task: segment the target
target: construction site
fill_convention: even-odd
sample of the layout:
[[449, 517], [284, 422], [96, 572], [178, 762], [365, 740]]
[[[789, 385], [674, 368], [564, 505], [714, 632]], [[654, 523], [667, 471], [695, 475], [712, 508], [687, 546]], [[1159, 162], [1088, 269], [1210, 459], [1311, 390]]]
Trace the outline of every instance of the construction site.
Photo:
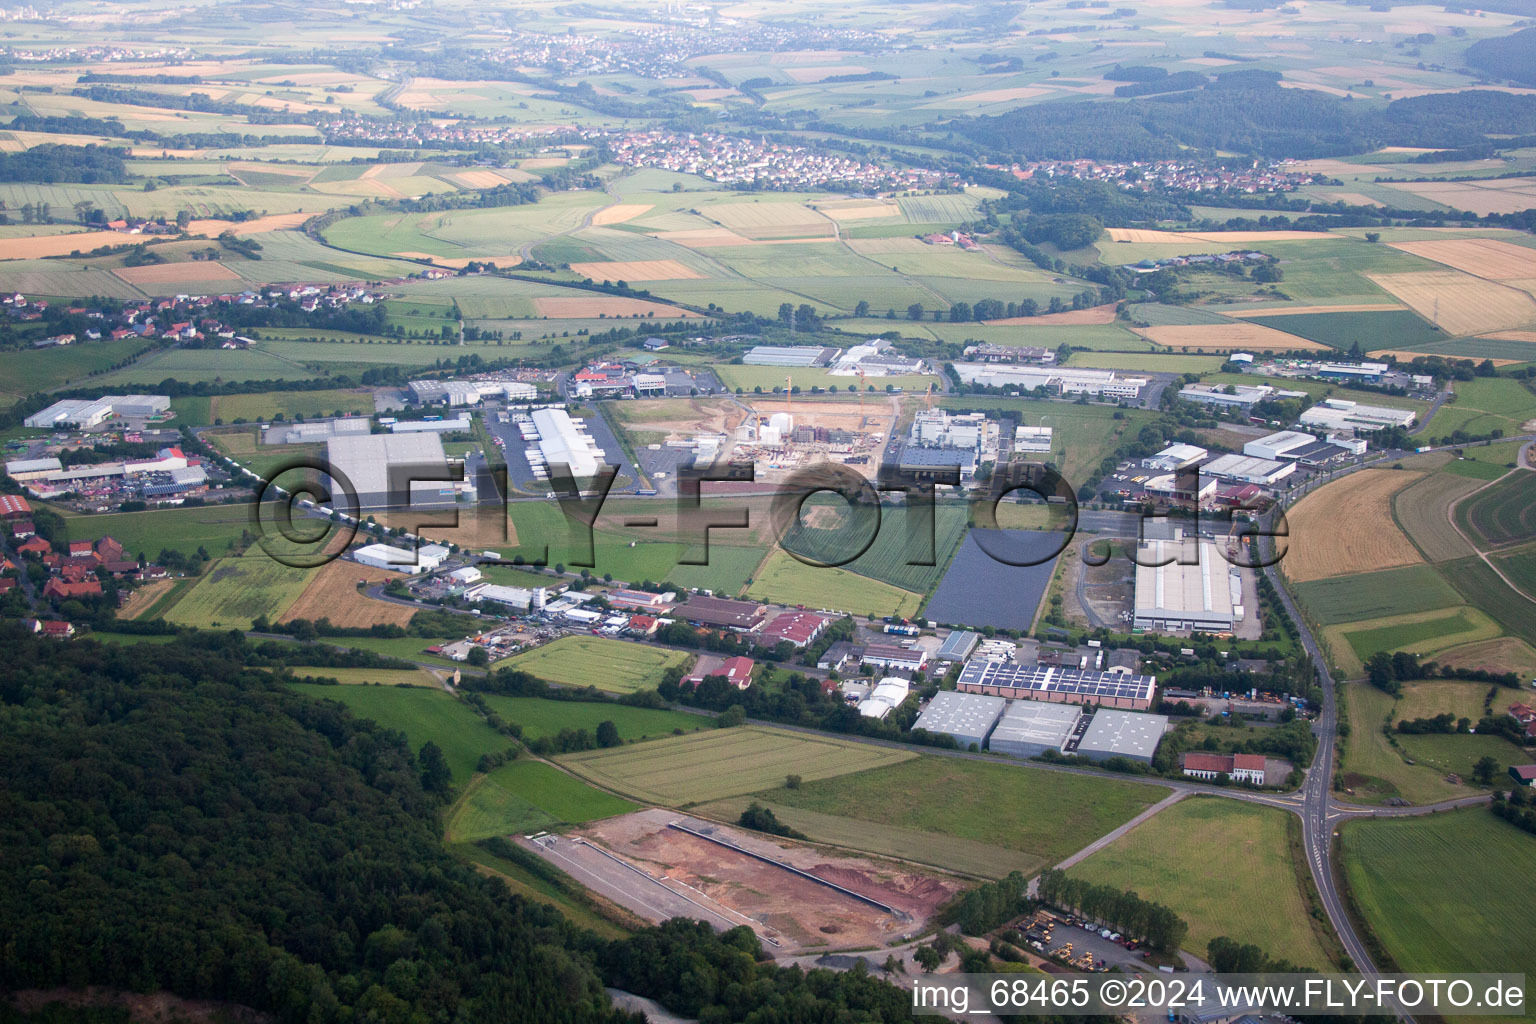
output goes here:
[[607, 819], [565, 834], [527, 837], [522, 844], [587, 885], [645, 918], [657, 922], [680, 915], [702, 918], [720, 930], [748, 924], [775, 954], [803, 950], [855, 948], [884, 945], [923, 932], [940, 907], [964, 886], [959, 880], [918, 873], [862, 857], [835, 856], [812, 845], [765, 836], [656, 808]]

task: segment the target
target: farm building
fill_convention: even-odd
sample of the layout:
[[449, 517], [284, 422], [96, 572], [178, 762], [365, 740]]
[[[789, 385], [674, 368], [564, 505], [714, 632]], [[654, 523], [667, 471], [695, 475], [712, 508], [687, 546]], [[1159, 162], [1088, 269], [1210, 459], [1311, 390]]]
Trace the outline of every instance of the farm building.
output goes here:
[[1207, 449], [1190, 444], [1176, 443], [1153, 455], [1142, 459], [1140, 464], [1142, 468], [1165, 472], [1171, 472], [1185, 468], [1207, 457], [1209, 453]]
[[942, 662], [962, 662], [969, 658], [979, 642], [981, 636], [974, 631], [956, 630], [950, 633], [935, 654], [935, 660]]
[[974, 745], [982, 747], [1003, 713], [1007, 702], [1001, 698], [943, 690], [936, 695], [914, 723], [912, 728], [953, 737], [962, 749]]
[[1527, 787], [1536, 787], [1536, 764], [1531, 765], [1517, 765], [1509, 767], [1509, 775], [1516, 784]]
[[959, 691], [1056, 703], [1087, 704], [1129, 709], [1144, 709], [1151, 706], [1156, 683], [1154, 676], [1033, 664], [1027, 665], [972, 657], [962, 669], [957, 685]]
[[1095, 760], [1107, 760], [1113, 757], [1124, 757], [1143, 763], [1150, 763], [1168, 726], [1168, 717], [1161, 715], [1103, 709], [1095, 713], [1076, 749], [1077, 754]]
[[1049, 750], [1061, 751], [1076, 729], [1082, 717], [1082, 712], [1077, 705], [1048, 703], [1034, 700], [1016, 700], [1011, 702], [992, 734], [989, 750], [995, 752], [1023, 758], [1039, 756]]
[[748, 350], [742, 357], [742, 363], [749, 365], [788, 367], [802, 367], [827, 366], [839, 353], [839, 349], [808, 346], [770, 346], [758, 345]]
[[456, 494], [455, 483], [449, 479], [449, 465], [439, 437], [434, 434], [333, 435], [327, 442], [327, 461], [345, 482], [333, 484], [333, 490], [340, 494], [338, 508], [345, 508], [354, 498], [361, 509], [452, 502]]
[[708, 677], [721, 677], [741, 691], [750, 688], [755, 663], [752, 659], [741, 656], [722, 659], [708, 656], [701, 656], [692, 673], [685, 677], [683, 681], [696, 687]]
[[1300, 422], [1303, 427], [1320, 428], [1341, 433], [1369, 433], [1392, 427], [1412, 427], [1418, 415], [1412, 410], [1365, 405], [1343, 399], [1327, 398], [1300, 414]]
[[1298, 431], [1286, 430], [1273, 433], [1245, 443], [1243, 447], [1243, 454], [1255, 458], [1276, 461], [1289, 458], [1291, 452], [1304, 448], [1317, 442], [1316, 436]]
[[1189, 752], [1182, 755], [1182, 771], [1184, 775], [1212, 782], [1223, 774], [1236, 781], [1245, 782], [1261, 785], [1265, 782], [1265, 759], [1262, 755], [1242, 754], [1224, 754], [1200, 752]]
[[423, 545], [414, 552], [380, 543], [376, 543], [357, 548], [351, 552], [351, 557], [360, 564], [407, 573], [431, 572], [446, 560], [450, 553], [447, 547], [435, 544]]
[[8, 521], [23, 520], [29, 520], [32, 515], [32, 509], [26, 498], [19, 495], [0, 495], [0, 518]]
[[753, 632], [762, 626], [766, 613], [766, 606], [757, 602], [743, 601], [699, 595], [694, 595], [679, 610], [681, 616], [694, 625], [717, 628], [725, 628], [743, 632]]
[[883, 719], [893, 710], [904, 702], [910, 694], [910, 684], [908, 680], [898, 677], [885, 677], [880, 680], [865, 698], [858, 703], [858, 710], [861, 716]]
[[1232, 594], [1239, 583], [1211, 541], [1193, 537], [1185, 537], [1176, 529], [1173, 538], [1144, 540], [1138, 546], [1134, 591], [1134, 627], [1141, 629], [1167, 631], [1187, 630], [1218, 633], [1231, 632], [1239, 616], [1239, 604]]
[[1264, 486], [1269, 486], [1294, 473], [1297, 463], [1289, 461], [1277, 461], [1244, 455], [1225, 454], [1200, 467], [1201, 474], [1239, 483], [1248, 483]]

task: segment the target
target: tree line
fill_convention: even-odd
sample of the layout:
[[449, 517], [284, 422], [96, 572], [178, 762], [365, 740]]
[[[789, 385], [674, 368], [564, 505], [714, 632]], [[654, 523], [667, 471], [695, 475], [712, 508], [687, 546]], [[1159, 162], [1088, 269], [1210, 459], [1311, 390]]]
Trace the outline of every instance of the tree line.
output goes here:
[[1159, 952], [1172, 955], [1177, 952], [1188, 932], [1188, 925], [1168, 907], [1143, 899], [1136, 894], [1070, 877], [1060, 869], [1050, 869], [1040, 875], [1037, 891], [1042, 901], [1076, 912], [1087, 918], [1101, 922], [1124, 934], [1140, 939]]

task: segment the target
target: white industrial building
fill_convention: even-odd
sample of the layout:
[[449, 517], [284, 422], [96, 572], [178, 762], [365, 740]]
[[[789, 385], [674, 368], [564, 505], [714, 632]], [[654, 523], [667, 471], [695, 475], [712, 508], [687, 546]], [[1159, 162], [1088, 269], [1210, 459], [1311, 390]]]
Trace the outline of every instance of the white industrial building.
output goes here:
[[1081, 707], [1075, 704], [1045, 702], [1033, 700], [1016, 700], [1011, 702], [992, 733], [989, 749], [994, 752], [1024, 758], [1039, 756], [1049, 750], [1060, 752], [1068, 740], [1074, 733], [1082, 716]]
[[450, 550], [443, 545], [433, 544], [422, 545], [413, 552], [382, 543], [372, 543], [356, 549], [350, 555], [359, 564], [411, 574], [434, 571], [449, 557]]
[[1107, 709], [1101, 709], [1095, 713], [1075, 751], [1080, 756], [1102, 761], [1115, 757], [1123, 757], [1142, 763], [1150, 763], [1163, 736], [1167, 731], [1169, 720], [1167, 716]]
[[1298, 420], [1302, 426], [1344, 433], [1369, 433], [1392, 427], [1410, 428], [1416, 421], [1416, 413], [1412, 410], [1365, 405], [1344, 399], [1328, 398], [1303, 412]]
[[39, 429], [88, 429], [98, 425], [115, 416], [147, 418], [162, 415], [169, 411], [170, 401], [169, 396], [149, 395], [107, 395], [94, 400], [84, 399], [66, 399], [55, 403], [24, 419], [24, 426]]
[[1193, 445], [1175, 442], [1156, 454], [1142, 459], [1140, 463], [1141, 467], [1162, 472], [1173, 472], [1187, 467], [1207, 457], [1209, 453], [1207, 449]]
[[392, 433], [411, 433], [418, 432], [447, 433], [470, 432], [472, 428], [472, 420], [467, 416], [460, 416], [453, 419], [421, 420], [397, 420], [389, 426]]
[[1239, 483], [1250, 483], [1262, 486], [1270, 486], [1295, 472], [1297, 463], [1293, 461], [1278, 461], [1237, 454], [1225, 454], [1200, 467], [1201, 475]]
[[465, 599], [473, 602], [486, 601], [508, 605], [517, 611], [540, 610], [545, 606], [545, 590], [541, 588], [528, 589], [485, 583], [467, 589], [464, 594]]
[[5, 474], [17, 482], [24, 483], [62, 471], [62, 464], [56, 456], [38, 459], [13, 460], [5, 463]]
[[332, 436], [366, 434], [371, 433], [371, 422], [368, 417], [359, 416], [309, 421], [289, 425], [275, 424], [261, 424], [261, 442], [268, 444], [288, 444], [317, 443], [329, 440]]
[[858, 710], [861, 716], [883, 719], [893, 710], [906, 700], [910, 692], [910, 682], [906, 679], [898, 677], [885, 677], [880, 680], [867, 697], [858, 703]]
[[1180, 398], [1194, 403], [1231, 408], [1250, 408], [1259, 402], [1280, 395], [1273, 387], [1268, 386], [1191, 384], [1184, 387], [1178, 393]]
[[538, 390], [534, 385], [516, 381], [423, 380], [409, 382], [407, 388], [413, 401], [423, 405], [470, 406], [479, 405], [485, 398], [494, 397], [511, 403], [535, 401], [538, 397]]
[[1214, 543], [1202, 538], [1184, 536], [1180, 528], [1174, 527], [1172, 539], [1146, 539], [1138, 545], [1134, 592], [1134, 628], [1163, 631], [1231, 632], [1241, 615], [1240, 583], [1236, 574], [1218, 552]]
[[914, 723], [912, 729], [952, 736], [963, 750], [973, 745], [979, 749], [985, 744], [1007, 703], [1003, 698], [951, 691], [941, 691], [932, 699], [927, 707]]
[[1034, 454], [1049, 454], [1052, 450], [1054, 428], [1046, 426], [1020, 426], [1015, 429], [1013, 451]]
[[772, 346], [758, 345], [748, 350], [742, 357], [742, 362], [747, 365], [753, 365], [787, 367], [809, 367], [826, 364], [838, 356], [839, 350], [812, 346]]
[[1286, 430], [1270, 434], [1244, 444], [1243, 455], [1269, 460], [1281, 460], [1286, 458], [1289, 453], [1305, 448], [1316, 443], [1317, 439], [1312, 435], [1298, 431]]
[[580, 421], [572, 419], [562, 408], [535, 410], [530, 417], [538, 436], [538, 451], [547, 466], [566, 465], [576, 481], [585, 481], [597, 475], [600, 465], [605, 465], [605, 455], [595, 440], [577, 427]]
[[1119, 400], [1137, 400], [1148, 381], [1146, 377], [1122, 376], [1117, 371], [1062, 367], [1042, 367], [980, 363], [954, 363], [954, 369], [962, 382], [1002, 388], [1016, 387], [1027, 391], [1042, 386], [1049, 391], [1064, 394], [1081, 394]]
[[[470, 484], [447, 479], [452, 473], [439, 436], [434, 433], [408, 433], [404, 434], [369, 434], [332, 436], [327, 443], [327, 458], [331, 466], [346, 479], [351, 490], [335, 482], [332, 487], [343, 507], [355, 498], [359, 508], [452, 503]], [[401, 494], [391, 493], [391, 470], [401, 477], [397, 482]], [[408, 499], [404, 491], [405, 480], [412, 478]]]

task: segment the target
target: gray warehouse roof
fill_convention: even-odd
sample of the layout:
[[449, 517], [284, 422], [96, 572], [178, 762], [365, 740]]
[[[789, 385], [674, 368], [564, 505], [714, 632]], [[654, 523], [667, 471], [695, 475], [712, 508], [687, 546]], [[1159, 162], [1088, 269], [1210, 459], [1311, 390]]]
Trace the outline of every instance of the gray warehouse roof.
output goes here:
[[[402, 434], [333, 435], [327, 442], [327, 456], [329, 463], [346, 476], [359, 500], [365, 505], [376, 505], [390, 497], [389, 467], [409, 468], [415, 476], [425, 479], [447, 477], [448, 465], [440, 438], [436, 433], [415, 432]], [[409, 500], [401, 496], [400, 504], [407, 504]], [[422, 489], [427, 485], [417, 485], [413, 490]]]
[[1048, 747], [1059, 749], [1071, 735], [1082, 715], [1080, 705], [1026, 700], [1016, 700], [1010, 704], [992, 735], [991, 741], [993, 750], [999, 750], [999, 744]]
[[1146, 761], [1150, 760], [1167, 728], [1169, 720], [1166, 716], [1101, 708], [1094, 716], [1077, 748], [1079, 754], [1106, 758], [1119, 755]]
[[913, 728], [951, 735], [964, 744], [973, 742], [979, 744], [984, 741], [1003, 712], [1006, 702], [1003, 698], [941, 690], [932, 700], [927, 708], [914, 723]]
[[956, 630], [951, 632], [935, 654], [936, 659], [942, 661], [964, 661], [971, 653], [979, 642], [979, 634], [973, 631], [961, 630]]

